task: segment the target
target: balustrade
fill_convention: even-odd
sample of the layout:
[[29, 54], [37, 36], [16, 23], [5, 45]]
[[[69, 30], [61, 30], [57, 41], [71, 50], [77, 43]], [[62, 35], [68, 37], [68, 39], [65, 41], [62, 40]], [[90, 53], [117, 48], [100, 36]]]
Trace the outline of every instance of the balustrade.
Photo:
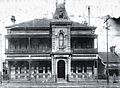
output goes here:
[[[73, 78], [80, 79], [88, 79], [93, 78], [93, 74], [94, 76], [93, 72], [92, 67], [86, 67], [88, 68], [82, 67], [82, 69], [79, 67], [73, 67], [76, 68], [74, 72], [73, 69], [73, 68], [72, 66], [71, 73], [71, 78], [75, 79]], [[86, 70], [86, 71], [85, 72], [85, 70]]]
[[11, 79], [15, 79], [15, 67], [11, 67]]
[[[46, 73], [45, 68], [45, 67], [40, 68], [38, 67], [37, 66], [35, 70], [35, 67], [31, 67], [31, 69], [30, 70], [26, 68], [28, 67], [17, 67], [15, 70], [15, 67], [11, 67], [11, 79], [28, 79], [29, 77], [29, 71], [32, 71], [31, 72], [31, 78], [34, 79], [38, 79], [43, 78], [43, 79], [52, 77], [51, 76], [51, 72], [49, 67], [46, 68], [48, 69]], [[38, 70], [42, 69], [43, 70], [42, 73]]]

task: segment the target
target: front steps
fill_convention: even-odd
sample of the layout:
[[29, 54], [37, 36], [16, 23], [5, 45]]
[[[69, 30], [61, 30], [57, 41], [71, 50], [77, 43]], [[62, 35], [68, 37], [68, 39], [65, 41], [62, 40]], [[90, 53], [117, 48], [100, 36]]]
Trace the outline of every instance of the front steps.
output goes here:
[[61, 78], [57, 78], [57, 83], [67, 83], [67, 81], [65, 79]]

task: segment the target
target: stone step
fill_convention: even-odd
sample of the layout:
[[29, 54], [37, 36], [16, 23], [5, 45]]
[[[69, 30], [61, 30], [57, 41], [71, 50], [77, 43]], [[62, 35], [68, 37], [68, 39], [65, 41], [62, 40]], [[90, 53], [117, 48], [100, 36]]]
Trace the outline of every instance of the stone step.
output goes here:
[[57, 78], [57, 83], [67, 83], [67, 81], [65, 79], [61, 78]]

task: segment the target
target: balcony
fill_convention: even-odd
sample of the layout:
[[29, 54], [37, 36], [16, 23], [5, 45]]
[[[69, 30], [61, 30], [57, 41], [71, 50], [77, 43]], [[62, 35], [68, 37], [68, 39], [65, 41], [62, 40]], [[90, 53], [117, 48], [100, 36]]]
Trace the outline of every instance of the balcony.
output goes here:
[[52, 49], [46, 49], [42, 50], [38, 49], [6, 49], [5, 53], [8, 54], [50, 54], [51, 50]]
[[73, 49], [72, 48], [73, 54], [97, 54], [98, 52], [97, 48], [92, 48], [86, 49], [88, 48], [84, 49]]

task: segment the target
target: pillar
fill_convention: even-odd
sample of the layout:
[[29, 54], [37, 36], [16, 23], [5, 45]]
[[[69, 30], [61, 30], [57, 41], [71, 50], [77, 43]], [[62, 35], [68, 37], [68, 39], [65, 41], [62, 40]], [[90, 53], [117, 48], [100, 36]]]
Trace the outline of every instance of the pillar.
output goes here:
[[55, 75], [54, 73], [55, 82], [57, 82], [57, 62], [55, 58], [54, 60], [54, 67]]
[[94, 41], [94, 48], [98, 48], [98, 46], [97, 42], [98, 42], [97, 38], [95, 38]]
[[31, 45], [30, 44], [31, 39], [29, 36], [28, 40], [28, 44], [29, 50]]
[[67, 62], [68, 65], [68, 69], [67, 67], [68, 70], [68, 74], [67, 72], [68, 78], [68, 82], [71, 75], [71, 54], [68, 59], [68, 64]]
[[8, 40], [9, 39], [5, 38], [5, 49], [8, 49]]
[[55, 67], [54, 62], [54, 57], [55, 56], [51, 55], [51, 63], [52, 67], [51, 65], [52, 69], [52, 74], [53, 76], [55, 72], [54, 69], [54, 65]]
[[56, 73], [57, 75], [56, 67], [57, 69], [56, 60], [54, 58], [53, 54], [51, 57], [52, 62], [51, 66], [52, 64], [52, 75], [56, 82], [57, 81], [56, 78], [57, 80], [57, 76]]

